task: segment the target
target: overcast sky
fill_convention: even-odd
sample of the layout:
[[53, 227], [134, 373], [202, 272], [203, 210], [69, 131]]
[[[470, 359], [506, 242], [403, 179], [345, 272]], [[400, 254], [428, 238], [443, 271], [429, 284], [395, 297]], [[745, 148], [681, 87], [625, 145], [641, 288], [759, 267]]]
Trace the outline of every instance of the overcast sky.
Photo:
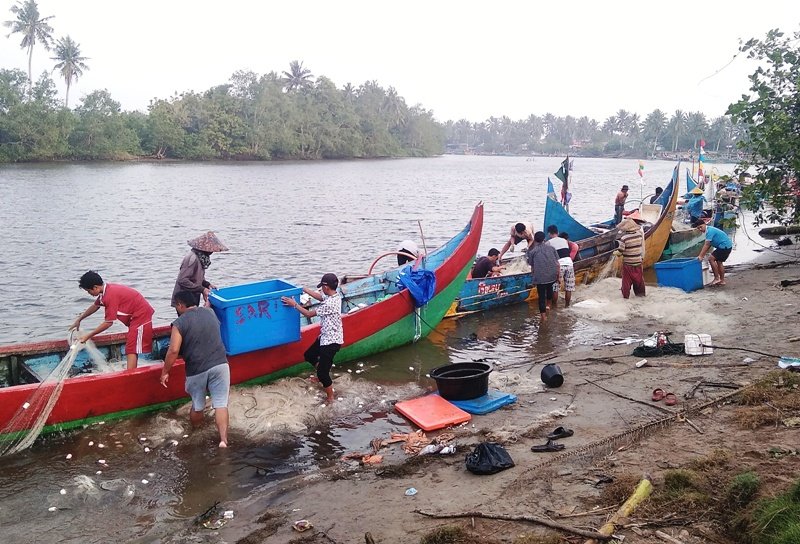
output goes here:
[[[486, 2], [426, 0], [380, 1], [139, 0], [128, 2], [104, 0], [38, 0], [41, 15], [55, 15], [51, 23], [57, 37], [69, 34], [81, 47], [91, 69], [73, 86], [71, 104], [91, 90], [106, 88], [125, 109], [146, 109], [150, 99], [188, 90], [201, 91], [227, 81], [234, 71], [244, 69], [262, 73], [287, 70], [290, 60], [301, 60], [315, 75], [329, 76], [338, 86], [376, 79], [383, 87], [394, 86], [410, 105], [418, 103], [432, 110], [439, 121], [464, 118], [474, 121], [505, 115], [517, 120], [530, 114], [587, 115], [601, 122], [621, 108], [644, 116], [654, 109], [700, 111], [713, 118], [721, 114], [747, 90], [754, 64], [740, 56], [731, 63], [741, 39], [762, 38], [771, 27], [794, 33], [800, 25], [800, 1], [761, 0], [744, 4], [715, 0], [562, 1]], [[27, 69], [27, 58], [17, 34], [6, 39], [7, 28], [0, 37], [0, 67]], [[53, 67], [52, 54], [37, 45], [33, 59], [34, 78]], [[0, 0], [0, 21], [12, 19], [10, 0]], [[57, 82], [63, 98], [64, 82]]]

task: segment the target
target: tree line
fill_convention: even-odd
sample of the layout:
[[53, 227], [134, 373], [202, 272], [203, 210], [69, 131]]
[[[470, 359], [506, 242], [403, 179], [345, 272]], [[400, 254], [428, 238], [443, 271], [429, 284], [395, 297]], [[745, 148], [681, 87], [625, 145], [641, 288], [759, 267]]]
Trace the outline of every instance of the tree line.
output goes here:
[[743, 126], [734, 124], [730, 116], [726, 115], [710, 120], [701, 112], [686, 112], [678, 110], [670, 116], [658, 108], [642, 119], [638, 114], [621, 109], [602, 123], [588, 117], [557, 117], [549, 113], [542, 116], [534, 115], [515, 121], [507, 117], [491, 117], [484, 122], [471, 122], [465, 119], [445, 123], [446, 140], [450, 150], [488, 154], [559, 154], [570, 153], [588, 156], [627, 156], [640, 158], [697, 150], [701, 141], [706, 140], [706, 150], [715, 153], [731, 154], [746, 134]]

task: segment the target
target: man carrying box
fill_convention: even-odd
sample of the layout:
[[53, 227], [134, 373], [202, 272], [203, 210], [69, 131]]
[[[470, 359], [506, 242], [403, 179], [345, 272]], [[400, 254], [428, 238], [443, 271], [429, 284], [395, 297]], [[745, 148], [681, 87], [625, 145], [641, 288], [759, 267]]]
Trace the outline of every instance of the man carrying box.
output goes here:
[[321, 293], [306, 287], [302, 288], [305, 293], [322, 302], [314, 309], [308, 309], [302, 306], [291, 297], [280, 297], [285, 305], [294, 307], [304, 316], [310, 318], [318, 315], [320, 319], [320, 335], [304, 354], [304, 358], [315, 367], [318, 379], [327, 395], [327, 404], [334, 401], [334, 393], [330, 372], [334, 357], [343, 344], [343, 332], [341, 310], [341, 298], [337, 291], [339, 281], [336, 275], [332, 273], [325, 273], [317, 287], [321, 289]]

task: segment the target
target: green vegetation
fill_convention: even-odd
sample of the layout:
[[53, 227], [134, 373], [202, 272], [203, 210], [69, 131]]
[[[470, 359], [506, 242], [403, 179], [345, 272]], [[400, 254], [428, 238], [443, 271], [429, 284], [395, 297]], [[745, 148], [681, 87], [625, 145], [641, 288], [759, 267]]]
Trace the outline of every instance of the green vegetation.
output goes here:
[[745, 132], [742, 126], [734, 125], [728, 115], [709, 121], [702, 112], [688, 113], [678, 110], [671, 117], [657, 108], [642, 120], [637, 114], [622, 109], [601, 124], [587, 117], [556, 117], [549, 113], [542, 116], [532, 115], [523, 120], [513, 121], [509, 117], [491, 118], [484, 122], [472, 123], [465, 119], [444, 124], [449, 150], [493, 154], [569, 154], [586, 156], [671, 157], [689, 152], [697, 156], [701, 139], [706, 139], [709, 156], [728, 156]]
[[751, 532], [754, 544], [795, 544], [800, 541], [800, 482], [796, 482], [789, 491], [774, 498], [761, 501], [757, 506], [753, 514]]
[[759, 68], [750, 76], [751, 94], [742, 96], [741, 100], [730, 106], [728, 111], [735, 121], [747, 125], [749, 132], [748, 142], [741, 142], [740, 146], [748, 152], [748, 158], [739, 164], [738, 171], [743, 172], [751, 168], [756, 172], [754, 183], [745, 188], [743, 201], [747, 207], [756, 212], [756, 223], [800, 224], [800, 186], [798, 175], [800, 171], [800, 140], [797, 136], [800, 131], [800, 65], [800, 31], [788, 36], [777, 30], [771, 30], [764, 40], [751, 39], [740, 47], [740, 51], [759, 61]]
[[[64, 107], [58, 99], [54, 81], [44, 73], [28, 91], [24, 72], [0, 69], [0, 162], [109, 159], [121, 160], [138, 156], [197, 160], [220, 159], [317, 159], [428, 156], [441, 153], [443, 146], [441, 127], [433, 119], [432, 113], [419, 106], [409, 107], [393, 88], [384, 89], [375, 82], [367, 82], [357, 88], [350, 85], [340, 90], [328, 78], [320, 77], [312, 82], [300, 63], [292, 63], [302, 71], [284, 79], [273, 72], [262, 76], [249, 72], [236, 72], [228, 84], [214, 87], [202, 93], [187, 92], [173, 98], [152, 100], [147, 113], [125, 112], [106, 90], [94, 91], [85, 96], [74, 110]], [[74, 81], [87, 68], [76, 44], [67, 37], [57, 45], [58, 67], [66, 82]]]

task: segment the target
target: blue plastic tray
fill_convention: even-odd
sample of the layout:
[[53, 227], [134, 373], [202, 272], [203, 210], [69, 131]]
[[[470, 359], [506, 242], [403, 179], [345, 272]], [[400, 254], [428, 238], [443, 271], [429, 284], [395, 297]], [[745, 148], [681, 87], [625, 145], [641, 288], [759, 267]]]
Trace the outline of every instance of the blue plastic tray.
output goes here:
[[469, 400], [454, 400], [450, 402], [468, 413], [478, 415], [483, 415], [489, 413], [509, 404], [516, 402], [517, 398], [514, 394], [500, 392], [499, 390], [490, 389], [484, 396]]

